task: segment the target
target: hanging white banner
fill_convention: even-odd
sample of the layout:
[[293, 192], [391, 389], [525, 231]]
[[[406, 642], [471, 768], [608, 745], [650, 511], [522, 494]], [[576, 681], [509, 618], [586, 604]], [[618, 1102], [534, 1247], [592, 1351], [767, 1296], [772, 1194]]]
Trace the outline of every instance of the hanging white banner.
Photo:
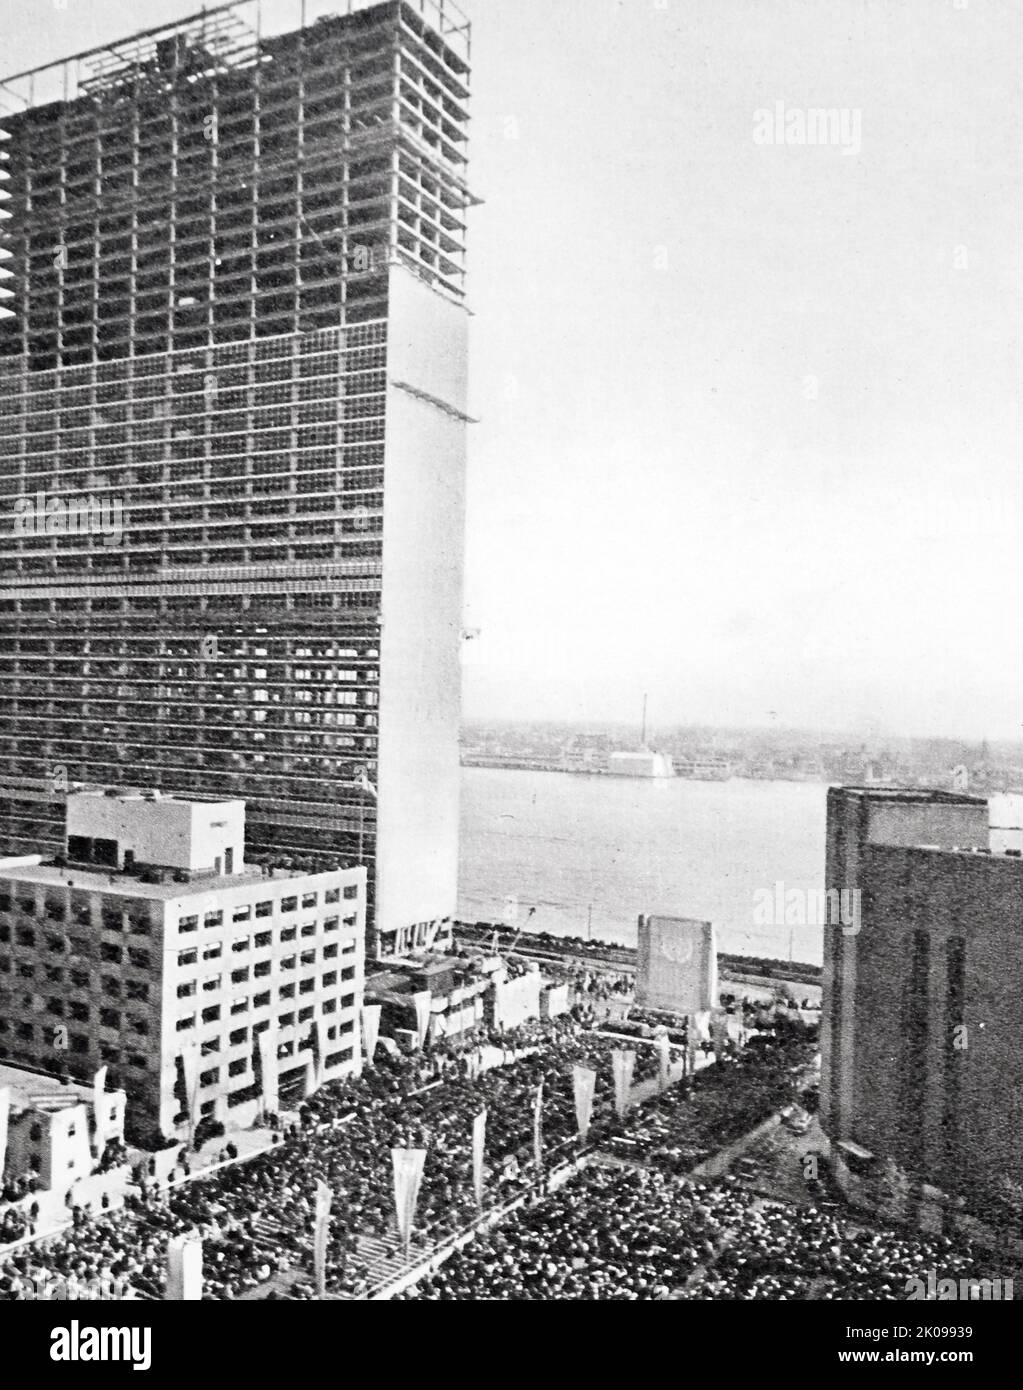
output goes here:
[[392, 1157], [396, 1223], [403, 1246], [407, 1252], [411, 1237], [426, 1154], [424, 1149], [392, 1149]]
[[597, 1076], [595, 1070], [577, 1065], [573, 1070], [573, 1077], [575, 1108], [579, 1135], [585, 1142], [591, 1122]]
[[202, 1259], [203, 1247], [202, 1240], [191, 1232], [170, 1238], [167, 1248], [167, 1272], [164, 1301], [202, 1301]]
[[0, 1088], [0, 1175], [3, 1175], [6, 1154], [8, 1131], [8, 1121], [10, 1105], [10, 1088]]
[[93, 1086], [94, 1151], [97, 1156], [102, 1156], [105, 1144], [105, 1121], [106, 1107], [103, 1102], [108, 1068], [105, 1064], [99, 1068], [94, 1075]]
[[366, 1065], [372, 1068], [379, 1034], [379, 1030], [382, 1011], [382, 1005], [365, 1005], [362, 1010], [362, 1031]]
[[538, 1085], [534, 1104], [534, 1160], [538, 1170], [542, 1170], [543, 1162], [542, 1120], [543, 1098], [543, 1081]]
[[261, 1077], [262, 1097], [265, 1113], [277, 1114], [279, 1106], [278, 1030], [273, 1026], [262, 1031], [258, 1036], [258, 1043]]
[[485, 1107], [474, 1119], [473, 1126], [472, 1151], [472, 1165], [474, 1190], [478, 1208], [482, 1210], [483, 1202], [485, 1138], [488, 1112]]
[[418, 1044], [421, 1048], [426, 1040], [430, 1024], [432, 996], [429, 991], [421, 991], [411, 995], [415, 1006], [418, 1038]]
[[322, 1085], [325, 1079], [326, 1063], [326, 1032], [324, 1020], [320, 1018], [314, 1018], [311, 1029], [315, 1062], [315, 1080], [317, 1088]]
[[311, 1051], [306, 1050], [305, 1074], [303, 1091], [306, 1098], [314, 1094], [317, 1088], [316, 1083], [316, 1066]]
[[190, 1043], [183, 1046], [181, 1055], [185, 1094], [185, 1108], [190, 1132], [194, 1127], [199, 1085], [199, 1048], [197, 1043]]
[[328, 1226], [332, 1200], [332, 1193], [325, 1183], [318, 1181], [316, 1188], [314, 1231], [314, 1267], [315, 1285], [318, 1298], [324, 1298], [326, 1285], [326, 1254], [328, 1234]]
[[636, 1055], [634, 1050], [612, 1049], [612, 1065], [614, 1084], [616, 1113], [619, 1118], [623, 1118], [628, 1108]]

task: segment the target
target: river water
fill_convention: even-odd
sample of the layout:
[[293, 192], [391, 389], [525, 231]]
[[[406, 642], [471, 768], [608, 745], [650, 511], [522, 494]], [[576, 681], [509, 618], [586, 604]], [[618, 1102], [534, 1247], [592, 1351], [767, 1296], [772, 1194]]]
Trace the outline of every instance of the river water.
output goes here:
[[639, 913], [686, 916], [715, 922], [721, 951], [821, 963], [822, 929], [765, 919], [779, 883], [786, 889], [818, 890], [823, 886], [826, 786], [813, 783], [756, 781], [701, 782], [683, 779], [654, 780], [482, 768], [463, 768], [459, 916], [463, 920], [526, 922], [529, 908], [536, 907], [529, 927], [559, 934], [635, 943]]

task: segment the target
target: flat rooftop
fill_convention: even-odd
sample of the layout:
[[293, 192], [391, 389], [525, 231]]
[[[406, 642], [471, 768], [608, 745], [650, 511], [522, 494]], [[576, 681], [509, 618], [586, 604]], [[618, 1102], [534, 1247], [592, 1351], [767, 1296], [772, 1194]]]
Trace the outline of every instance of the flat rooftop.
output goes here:
[[874, 786], [839, 785], [829, 788], [830, 791], [872, 800], [881, 800], [914, 804], [987, 806], [987, 798], [938, 788], [909, 788]]
[[188, 805], [194, 804], [219, 807], [230, 807], [245, 804], [242, 798], [229, 798], [197, 793], [184, 796], [173, 793], [167, 793], [151, 788], [119, 787], [106, 787], [100, 788], [75, 786], [68, 794], [68, 799], [80, 800], [85, 798], [116, 801], [120, 803], [132, 803]]
[[44, 886], [60, 885], [90, 892], [121, 895], [141, 899], [165, 901], [250, 885], [267, 885], [308, 878], [320, 873], [353, 872], [357, 870], [275, 870], [271, 873], [263, 873], [258, 866], [248, 867], [240, 874], [195, 876], [184, 882], [175, 881], [171, 870], [163, 883], [146, 883], [137, 874], [77, 867], [73, 865], [61, 866], [51, 863], [5, 866], [0, 860], [0, 881], [32, 883]]
[[73, 1104], [93, 1101], [93, 1088], [70, 1081], [65, 1084], [55, 1077], [0, 1063], [0, 1090], [9, 1089], [12, 1109], [21, 1110], [31, 1107], [46, 1110], [61, 1109]]

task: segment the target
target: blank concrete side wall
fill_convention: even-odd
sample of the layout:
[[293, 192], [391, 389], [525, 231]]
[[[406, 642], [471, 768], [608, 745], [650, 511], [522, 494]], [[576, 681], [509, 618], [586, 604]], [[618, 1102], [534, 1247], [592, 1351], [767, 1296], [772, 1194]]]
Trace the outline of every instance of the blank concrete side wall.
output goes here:
[[404, 383], [462, 413], [465, 409], [467, 334], [466, 310], [442, 299], [401, 268], [391, 272], [384, 505], [376, 921], [379, 933], [454, 914], [456, 905], [459, 790], [459, 735], [465, 508], [466, 425], [462, 419], [395, 384]]

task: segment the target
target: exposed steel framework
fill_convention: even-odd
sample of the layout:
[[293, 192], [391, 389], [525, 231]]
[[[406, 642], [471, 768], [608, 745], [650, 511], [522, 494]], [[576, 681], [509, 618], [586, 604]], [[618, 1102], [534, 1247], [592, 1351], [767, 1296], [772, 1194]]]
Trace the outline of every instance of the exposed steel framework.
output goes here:
[[[25, 853], [60, 844], [63, 790], [74, 782], [136, 784], [246, 798], [252, 849], [373, 864], [377, 757], [389, 278], [400, 265], [452, 303], [464, 298], [469, 24], [447, 0], [335, 5], [327, 16], [315, 4], [245, 0], [0, 83], [0, 359], [0, 508], [5, 513], [0, 591], [0, 852]], [[121, 537], [12, 527], [15, 507], [71, 497], [124, 512]]]

